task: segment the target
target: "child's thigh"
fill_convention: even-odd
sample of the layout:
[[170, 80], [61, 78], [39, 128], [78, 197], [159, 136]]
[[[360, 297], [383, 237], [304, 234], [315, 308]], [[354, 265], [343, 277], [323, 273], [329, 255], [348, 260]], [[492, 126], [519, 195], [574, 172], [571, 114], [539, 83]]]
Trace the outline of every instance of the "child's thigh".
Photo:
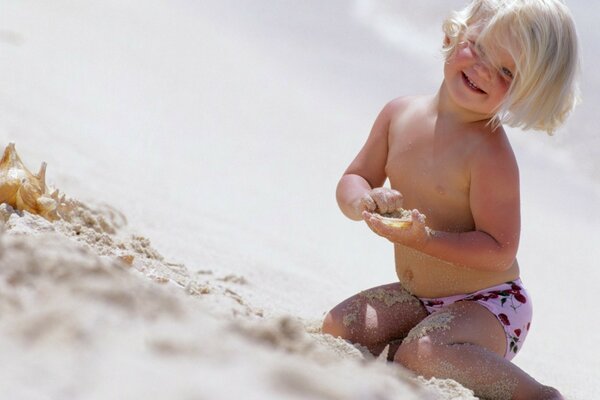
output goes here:
[[503, 329], [496, 316], [480, 305], [475, 302], [466, 301], [455, 303], [431, 314], [411, 330], [400, 347], [398, 353], [409, 353], [414, 357], [424, 359], [425, 353], [433, 355], [438, 348], [443, 350], [444, 346], [470, 344], [484, 348], [503, 357], [506, 349], [506, 337]]
[[324, 332], [366, 345], [370, 343], [381, 343], [404, 338], [409, 331], [424, 318], [429, 314], [421, 302], [398, 283], [392, 283], [365, 290], [345, 300], [329, 312], [325, 319], [323, 327]]

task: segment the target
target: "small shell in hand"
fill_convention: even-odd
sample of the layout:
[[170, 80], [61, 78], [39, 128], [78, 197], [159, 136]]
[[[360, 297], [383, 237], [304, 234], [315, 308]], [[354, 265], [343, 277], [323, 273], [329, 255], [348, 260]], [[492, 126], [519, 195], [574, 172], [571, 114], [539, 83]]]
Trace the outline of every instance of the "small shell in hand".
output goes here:
[[54, 220], [58, 219], [57, 209], [60, 202], [57, 190], [49, 194], [45, 181], [46, 163], [42, 163], [40, 170], [36, 175], [32, 174], [24, 165], [16, 152], [15, 143], [10, 143], [5, 149], [2, 157], [0, 160], [0, 203], [6, 203], [17, 210], [24, 211], [39, 215], [49, 220]]
[[398, 210], [390, 213], [386, 213], [380, 214], [380, 218], [383, 223], [389, 226], [400, 228], [409, 228], [412, 224], [412, 220], [411, 211], [403, 209]]

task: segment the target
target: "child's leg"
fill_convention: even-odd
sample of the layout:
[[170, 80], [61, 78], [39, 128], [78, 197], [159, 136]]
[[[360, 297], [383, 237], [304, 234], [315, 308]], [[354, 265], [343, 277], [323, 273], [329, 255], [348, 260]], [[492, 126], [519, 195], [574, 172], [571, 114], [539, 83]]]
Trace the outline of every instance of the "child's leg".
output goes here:
[[474, 302], [457, 302], [429, 316], [416, 326], [402, 343], [395, 355], [395, 360], [415, 372], [426, 377], [450, 378], [473, 390], [477, 396], [483, 399], [522, 399], [526, 400], [547, 399], [562, 399], [558, 391], [540, 384], [522, 370], [504, 358], [506, 347], [506, 335], [500, 323], [494, 315], [482, 306]]
[[344, 301], [338, 305], [327, 314], [323, 323], [323, 332], [337, 337], [341, 337], [351, 342], [360, 344], [368, 348], [373, 355], [378, 355], [389, 342], [403, 339], [410, 330], [420, 321], [428, 315], [427, 311], [419, 300], [412, 295], [398, 283], [394, 283], [366, 290]]

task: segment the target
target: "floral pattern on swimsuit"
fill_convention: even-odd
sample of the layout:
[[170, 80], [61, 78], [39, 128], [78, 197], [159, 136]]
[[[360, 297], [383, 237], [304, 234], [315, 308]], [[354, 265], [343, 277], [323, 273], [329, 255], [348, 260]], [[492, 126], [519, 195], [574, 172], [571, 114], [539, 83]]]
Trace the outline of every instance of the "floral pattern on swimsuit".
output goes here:
[[441, 310], [444, 307], [459, 301], [474, 301], [483, 306], [495, 315], [501, 323], [504, 329], [507, 340], [507, 346], [505, 357], [510, 360], [516, 355], [521, 348], [531, 326], [532, 310], [531, 300], [520, 279], [485, 289], [469, 294], [430, 299], [426, 298], [420, 298], [429, 313]]

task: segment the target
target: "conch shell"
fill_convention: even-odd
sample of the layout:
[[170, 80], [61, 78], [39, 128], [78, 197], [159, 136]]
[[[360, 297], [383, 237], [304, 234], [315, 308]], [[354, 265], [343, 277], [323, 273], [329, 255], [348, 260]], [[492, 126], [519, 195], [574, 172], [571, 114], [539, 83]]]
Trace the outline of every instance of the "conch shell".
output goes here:
[[48, 188], [45, 183], [46, 163], [42, 162], [41, 168], [37, 175], [32, 174], [24, 165], [21, 160], [16, 151], [14, 143], [10, 143], [5, 149], [0, 164], [0, 203], [6, 203], [17, 210], [24, 211], [39, 215], [51, 221], [59, 218], [58, 213], [58, 207], [61, 201], [58, 196], [58, 189], [49, 194]]

